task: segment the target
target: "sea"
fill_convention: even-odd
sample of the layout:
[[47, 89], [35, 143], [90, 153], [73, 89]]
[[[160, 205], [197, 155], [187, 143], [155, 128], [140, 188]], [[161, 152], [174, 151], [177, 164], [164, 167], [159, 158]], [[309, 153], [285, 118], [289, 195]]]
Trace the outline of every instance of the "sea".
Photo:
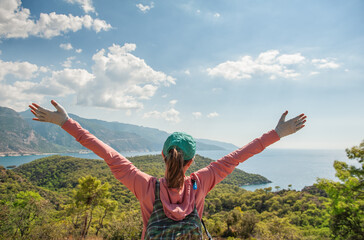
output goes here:
[[[255, 189], [272, 187], [273, 191], [280, 189], [289, 189], [288, 185], [291, 185], [290, 189], [301, 190], [306, 186], [310, 186], [317, 182], [317, 178], [324, 178], [339, 181], [335, 176], [335, 171], [333, 164], [335, 160], [344, 161], [351, 165], [360, 166], [357, 161], [348, 159], [344, 149], [340, 150], [314, 149], [307, 150], [303, 149], [266, 149], [261, 153], [254, 156], [239, 165], [238, 168], [246, 172], [259, 174], [269, 179], [272, 183], [257, 185], [241, 186], [247, 190], [254, 191]], [[46, 154], [44, 155], [14, 156], [0, 157], [0, 165], [6, 167], [14, 165], [17, 166], [30, 162], [36, 159], [52, 155], [54, 154]], [[230, 151], [220, 151], [198, 151], [196, 154], [216, 160], [230, 153]], [[95, 159], [101, 159], [93, 153], [67, 153], [59, 155], [64, 155], [82, 158]], [[160, 154], [160, 152], [121, 152], [124, 156], [128, 157], [144, 155], [151, 155]]]

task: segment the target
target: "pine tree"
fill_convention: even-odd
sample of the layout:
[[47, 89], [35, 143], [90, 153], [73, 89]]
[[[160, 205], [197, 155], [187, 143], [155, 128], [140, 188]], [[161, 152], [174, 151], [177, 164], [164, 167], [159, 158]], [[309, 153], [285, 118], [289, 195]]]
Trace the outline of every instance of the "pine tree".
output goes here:
[[360, 167], [350, 166], [346, 162], [334, 161], [334, 167], [336, 170], [336, 175], [340, 180], [340, 182], [331, 181], [326, 179], [319, 179], [319, 187], [326, 191], [331, 201], [330, 202], [329, 208], [331, 216], [330, 226], [334, 239], [357, 240], [364, 240], [364, 140], [359, 146], [355, 146], [350, 149], [346, 149], [348, 158], [358, 160]]

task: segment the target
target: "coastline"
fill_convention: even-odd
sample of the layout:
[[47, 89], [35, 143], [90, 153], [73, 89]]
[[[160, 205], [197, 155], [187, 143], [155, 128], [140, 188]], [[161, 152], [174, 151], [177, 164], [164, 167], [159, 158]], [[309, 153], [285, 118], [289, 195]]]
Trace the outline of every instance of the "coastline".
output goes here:
[[64, 154], [69, 154], [67, 153], [74, 154], [88, 154], [92, 152], [87, 150], [82, 150], [81, 151], [63, 152], [44, 153], [42, 152], [0, 152], [0, 158], [3, 157], [11, 157], [28, 156], [32, 156], [36, 155], [40, 156], [47, 155]]

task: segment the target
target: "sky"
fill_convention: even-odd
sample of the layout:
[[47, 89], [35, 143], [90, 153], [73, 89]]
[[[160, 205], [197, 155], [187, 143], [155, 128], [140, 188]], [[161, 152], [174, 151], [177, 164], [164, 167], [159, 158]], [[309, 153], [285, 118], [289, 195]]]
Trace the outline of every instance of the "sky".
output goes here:
[[0, 0], [0, 105], [19, 111], [27, 110], [30, 103], [34, 102], [51, 109], [50, 99], [54, 99], [64, 106], [68, 112], [87, 118], [115, 121], [160, 129], [168, 132], [183, 131], [195, 137], [222, 141], [241, 146], [275, 127], [284, 110], [289, 110], [288, 119], [304, 112], [308, 118], [306, 127], [297, 133], [287, 137], [272, 146], [276, 148], [311, 149], [344, 149], [359, 144], [364, 138], [364, 0], [312, 0], [306, 1], [284, 0], [271, 1], [235, 0], [188, 1], [90, 0]]

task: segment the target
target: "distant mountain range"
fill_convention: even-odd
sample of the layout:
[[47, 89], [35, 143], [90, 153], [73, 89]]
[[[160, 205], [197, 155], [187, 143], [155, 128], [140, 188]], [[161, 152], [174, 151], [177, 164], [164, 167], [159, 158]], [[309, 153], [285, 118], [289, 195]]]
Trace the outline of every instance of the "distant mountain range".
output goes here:
[[[33, 116], [31, 112], [27, 111], [18, 113], [10, 108], [0, 107], [0, 155], [4, 156], [9, 155], [17, 155], [46, 153], [77, 152], [87, 150], [72, 138], [73, 137], [56, 125], [48, 123], [42, 123], [32, 120]], [[157, 129], [116, 122], [110, 122], [94, 119], [88, 119], [82, 118], [76, 115], [70, 114], [70, 117], [79, 122], [82, 126], [104, 142], [120, 152], [140, 152], [161, 151], [163, 144], [169, 133]], [[238, 148], [235, 145], [222, 142], [204, 139], [196, 139], [198, 150], [234, 150]]]

